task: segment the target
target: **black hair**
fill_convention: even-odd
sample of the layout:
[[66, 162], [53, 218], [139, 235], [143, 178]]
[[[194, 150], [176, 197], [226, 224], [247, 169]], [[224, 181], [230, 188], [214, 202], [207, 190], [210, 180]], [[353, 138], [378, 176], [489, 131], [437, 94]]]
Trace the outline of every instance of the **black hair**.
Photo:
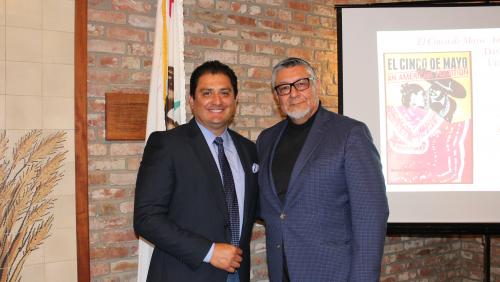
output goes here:
[[410, 106], [411, 96], [415, 94], [424, 96], [424, 100], [428, 103], [427, 99], [427, 95], [423, 88], [419, 84], [411, 83], [406, 83], [401, 86], [401, 92], [402, 96], [401, 97], [401, 101], [404, 106], [408, 107]]
[[203, 75], [208, 73], [211, 74], [224, 74], [230, 79], [233, 90], [235, 97], [236, 97], [238, 93], [237, 82], [237, 77], [233, 70], [227, 65], [215, 60], [211, 61], [208, 61], [197, 67], [193, 72], [190, 79], [190, 90], [189, 94], [194, 100], [195, 94], [199, 79]]

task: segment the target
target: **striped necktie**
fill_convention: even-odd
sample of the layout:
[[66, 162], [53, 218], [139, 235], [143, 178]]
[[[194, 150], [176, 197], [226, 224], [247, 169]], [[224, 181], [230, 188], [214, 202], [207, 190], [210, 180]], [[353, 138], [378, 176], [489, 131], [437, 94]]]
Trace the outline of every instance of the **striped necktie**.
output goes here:
[[231, 168], [225, 154], [223, 144], [223, 139], [220, 137], [216, 137], [214, 141], [218, 148], [218, 157], [221, 173], [222, 174], [225, 198], [229, 216], [229, 224], [231, 232], [231, 244], [235, 246], [239, 246], [239, 213], [238, 202], [236, 194], [235, 186]]

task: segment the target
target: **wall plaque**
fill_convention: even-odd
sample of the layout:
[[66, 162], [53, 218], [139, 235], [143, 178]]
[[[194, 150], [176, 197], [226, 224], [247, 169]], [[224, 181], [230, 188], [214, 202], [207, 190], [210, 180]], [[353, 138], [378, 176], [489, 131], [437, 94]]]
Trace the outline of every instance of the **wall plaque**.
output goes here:
[[105, 93], [105, 104], [106, 140], [145, 140], [147, 117], [148, 95], [144, 94], [109, 93]]

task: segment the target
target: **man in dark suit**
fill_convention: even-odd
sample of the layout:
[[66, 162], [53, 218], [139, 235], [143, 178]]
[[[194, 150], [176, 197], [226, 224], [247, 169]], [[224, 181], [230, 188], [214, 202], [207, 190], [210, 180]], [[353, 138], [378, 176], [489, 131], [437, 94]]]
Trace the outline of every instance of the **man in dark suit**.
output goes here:
[[194, 70], [190, 82], [190, 96], [189, 101], [194, 117], [189, 123], [165, 132], [155, 132], [149, 137], [138, 174], [135, 199], [134, 224], [135, 232], [155, 245], [148, 273], [147, 281], [175, 282], [184, 281], [194, 282], [198, 281], [211, 282], [238, 281], [247, 282], [250, 276], [250, 254], [249, 245], [258, 197], [257, 176], [257, 156], [255, 146], [252, 142], [228, 128], [236, 112], [237, 78], [232, 69], [217, 61], [211, 61], [203, 64]]
[[260, 166], [259, 178], [260, 194], [260, 212], [266, 226], [267, 262], [271, 282], [292, 281], [337, 282], [350, 281], [363, 282], [378, 281], [380, 272], [388, 212], [384, 180], [378, 153], [372, 142], [368, 128], [361, 122], [335, 114], [321, 107], [319, 100], [319, 82], [311, 64], [301, 59], [288, 57], [273, 68], [272, 84], [282, 110], [288, 117], [272, 127], [262, 132], [257, 141]]

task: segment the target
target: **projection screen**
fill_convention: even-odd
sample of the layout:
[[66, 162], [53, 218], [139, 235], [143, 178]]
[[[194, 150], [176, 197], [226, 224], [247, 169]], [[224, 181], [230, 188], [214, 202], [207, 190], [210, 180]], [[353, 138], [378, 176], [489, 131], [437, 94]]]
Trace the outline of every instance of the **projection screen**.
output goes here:
[[368, 125], [381, 156], [390, 208], [389, 223], [500, 223], [500, 6], [365, 7], [338, 7], [339, 57], [339, 96], [341, 113], [362, 121]]

